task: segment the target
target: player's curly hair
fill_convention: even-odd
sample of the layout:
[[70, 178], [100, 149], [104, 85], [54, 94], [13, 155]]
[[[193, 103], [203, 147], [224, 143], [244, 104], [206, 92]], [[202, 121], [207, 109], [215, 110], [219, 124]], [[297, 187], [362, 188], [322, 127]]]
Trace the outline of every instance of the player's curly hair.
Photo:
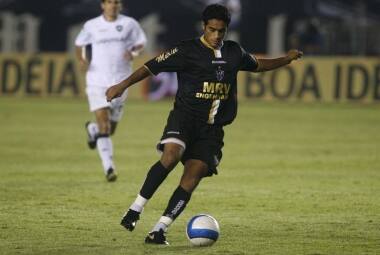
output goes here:
[[231, 20], [231, 16], [228, 10], [225, 6], [218, 4], [210, 4], [212, 5], [208, 5], [204, 10], [202, 14], [202, 17], [204, 24], [207, 24], [209, 20], [214, 19], [220, 20], [224, 21], [227, 25], [228, 26]]

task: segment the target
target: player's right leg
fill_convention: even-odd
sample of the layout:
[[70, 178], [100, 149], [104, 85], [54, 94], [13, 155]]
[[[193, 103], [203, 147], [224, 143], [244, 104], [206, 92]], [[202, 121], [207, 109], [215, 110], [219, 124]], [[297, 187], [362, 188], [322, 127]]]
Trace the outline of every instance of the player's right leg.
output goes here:
[[99, 129], [97, 124], [96, 122], [88, 121], [85, 124], [85, 128], [88, 136], [87, 141], [88, 145], [90, 149], [95, 149], [96, 147], [96, 143], [97, 137], [99, 133]]
[[185, 164], [184, 172], [181, 178], [180, 184], [174, 192], [169, 201], [167, 207], [159, 220], [152, 230], [148, 235], [145, 240], [146, 243], [157, 244], [169, 244], [166, 240], [165, 234], [168, 228], [181, 213], [185, 208], [190, 199], [193, 192], [203, 177], [215, 175], [217, 172], [216, 168], [222, 157], [223, 138], [224, 134], [223, 129], [219, 127], [206, 126], [203, 122], [200, 126], [196, 125], [194, 130], [198, 130], [199, 139], [193, 139], [191, 143], [189, 143], [184, 154], [181, 159]]
[[186, 126], [184, 122], [188, 121], [183, 117], [186, 115], [174, 110], [170, 112], [160, 143], [157, 145], [157, 149], [162, 152], [161, 159], [153, 165], [148, 172], [139, 194], [136, 199], [122, 219], [121, 224], [130, 231], [133, 231], [140, 214], [148, 201], [153, 195], [160, 185], [166, 178], [170, 171], [175, 167], [182, 157], [186, 147], [186, 142], [188, 139], [186, 130], [182, 128]]
[[126, 101], [128, 94], [128, 89], [123, 92], [123, 94], [119, 97], [114, 99], [109, 103], [110, 107], [110, 135], [112, 135], [115, 133], [118, 123], [121, 119], [124, 113], [124, 105]]
[[143, 209], [145, 205], [168, 175], [173, 168], [177, 165], [180, 160], [182, 156], [185, 148], [177, 143], [171, 143], [165, 144], [163, 153], [160, 160], [153, 165], [148, 172], [146, 178], [136, 199], [129, 209], [122, 218], [121, 225], [125, 227], [128, 231], [133, 231], [139, 218], [139, 216]]

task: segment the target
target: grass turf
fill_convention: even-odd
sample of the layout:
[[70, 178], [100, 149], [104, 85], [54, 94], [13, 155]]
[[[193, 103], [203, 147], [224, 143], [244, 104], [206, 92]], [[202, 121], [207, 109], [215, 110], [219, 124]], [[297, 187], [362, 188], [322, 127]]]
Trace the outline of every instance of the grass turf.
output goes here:
[[[127, 232], [119, 224], [122, 215], [134, 199], [145, 177], [147, 170], [158, 158], [155, 147], [165, 123], [172, 102], [148, 103], [133, 100], [127, 103], [124, 117], [113, 139], [119, 179], [116, 183], [106, 183], [96, 151], [88, 150], [85, 140], [84, 123], [91, 117], [84, 99], [34, 98], [11, 98], [1, 97], [0, 105], [0, 254], [236, 254], [380, 254], [380, 105], [342, 104], [264, 103], [241, 102], [237, 120], [226, 128], [224, 155], [218, 176], [204, 179], [194, 194], [187, 208], [169, 230], [168, 239], [172, 244], [168, 247], [147, 246], [143, 244], [144, 237], [158, 219], [166, 205], [169, 197], [178, 184], [183, 166], [177, 167], [148, 204], [134, 233]], [[190, 247], [185, 235], [185, 226], [188, 219], [198, 213], [209, 213], [219, 221], [221, 228], [220, 238], [214, 246], [205, 248]]]

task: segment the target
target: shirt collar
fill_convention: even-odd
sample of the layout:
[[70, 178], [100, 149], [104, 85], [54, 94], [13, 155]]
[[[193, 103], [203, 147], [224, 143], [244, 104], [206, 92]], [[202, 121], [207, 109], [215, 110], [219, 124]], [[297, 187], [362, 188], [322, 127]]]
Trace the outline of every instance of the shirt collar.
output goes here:
[[119, 19], [120, 15], [119, 13], [116, 18], [116, 19], [112, 21], [108, 21], [105, 17], [103, 13], [101, 16], [103, 21], [107, 23], [111, 23], [115, 22]]
[[216, 50], [221, 50], [221, 47], [222, 49], [224, 42], [223, 44], [223, 40], [220, 47], [216, 48], [213, 48], [205, 39], [203, 34], [200, 38], [201, 42], [207, 47], [215, 51]]

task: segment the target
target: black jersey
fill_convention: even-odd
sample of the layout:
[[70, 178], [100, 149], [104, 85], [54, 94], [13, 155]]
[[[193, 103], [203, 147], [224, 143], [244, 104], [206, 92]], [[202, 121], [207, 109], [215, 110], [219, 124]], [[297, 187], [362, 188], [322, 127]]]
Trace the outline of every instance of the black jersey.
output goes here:
[[237, 75], [238, 71], [254, 71], [258, 65], [256, 59], [242, 49], [238, 43], [231, 41], [224, 41], [220, 50], [215, 50], [208, 46], [207, 42], [202, 38], [198, 38], [191, 40], [185, 41], [168, 51], [147, 62], [145, 66], [155, 75], [161, 72], [177, 72], [178, 82], [178, 89], [174, 105], [174, 109], [178, 109], [192, 115], [210, 124], [221, 125], [227, 125], [233, 121], [237, 112]]

